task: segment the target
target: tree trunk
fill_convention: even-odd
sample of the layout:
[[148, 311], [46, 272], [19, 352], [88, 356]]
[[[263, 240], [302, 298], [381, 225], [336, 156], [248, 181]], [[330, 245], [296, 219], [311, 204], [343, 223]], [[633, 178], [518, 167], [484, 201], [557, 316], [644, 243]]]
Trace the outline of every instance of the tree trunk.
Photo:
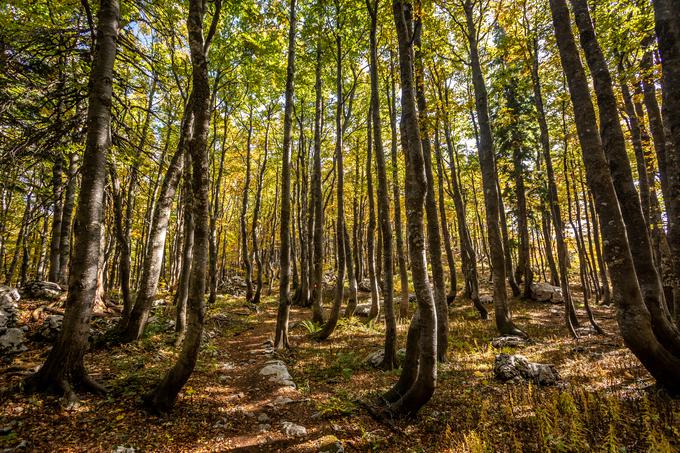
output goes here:
[[367, 136], [368, 138], [366, 160], [366, 178], [368, 198], [369, 217], [366, 234], [367, 238], [367, 257], [369, 285], [371, 292], [371, 307], [368, 318], [370, 322], [378, 317], [380, 308], [378, 280], [377, 279], [375, 261], [375, 238], [376, 220], [372, 173], [372, 127], [371, 112], [369, 108], [367, 123]]
[[193, 258], [194, 236], [195, 224], [193, 210], [193, 195], [191, 171], [191, 166], [192, 162], [190, 154], [186, 153], [184, 157], [184, 198], [183, 208], [184, 212], [183, 225], [182, 260], [178, 288], [175, 297], [176, 318], [175, 325], [176, 338], [175, 342], [175, 346], [180, 346], [186, 333], [187, 307]]
[[245, 180], [242, 195], [242, 200], [240, 218], [241, 257], [245, 274], [246, 290], [246, 302], [251, 303], [253, 298], [252, 271], [251, 257], [248, 246], [248, 238], [247, 223], [248, 207], [251, 173], [251, 144], [253, 128], [252, 121], [252, 108], [251, 106], [249, 117], [246, 146], [245, 167]]
[[313, 161], [314, 168], [312, 179], [312, 197], [314, 205], [313, 261], [312, 296], [312, 321], [319, 324], [323, 322], [323, 273], [324, 255], [323, 251], [324, 209], [322, 186], [321, 145], [321, 119], [323, 106], [322, 97], [321, 59], [322, 55], [321, 34], [321, 28], [318, 32], [316, 53], [315, 76], [315, 107], [314, 130]]
[[54, 391], [65, 394], [69, 399], [74, 398], [73, 386], [81, 386], [85, 389], [100, 392], [104, 389], [87, 376], [83, 358], [88, 346], [89, 324], [97, 288], [97, 280], [102, 232], [103, 207], [106, 178], [106, 158], [110, 145], [110, 134], [113, 68], [116, 52], [119, 22], [119, 5], [117, 0], [101, 0], [98, 16], [97, 39], [90, 76], [87, 137], [82, 170], [83, 174], [78, 207], [74, 251], [62, 329], [45, 362], [36, 373], [28, 377], [24, 388], [29, 391]]
[[[205, 12], [205, 3], [201, 0], [190, 0], [187, 25], [192, 66], [192, 81], [194, 96], [193, 108], [194, 112], [194, 131], [189, 145], [192, 167], [192, 183], [194, 230], [194, 248], [188, 302], [187, 301], [188, 323], [186, 333], [178, 359], [157, 387], [144, 398], [146, 405], [158, 412], [166, 412], [172, 408], [179, 392], [189, 378], [195, 366], [200, 346], [203, 328], [205, 311], [205, 291], [209, 253], [210, 176], [207, 143], [210, 119], [210, 88], [206, 55], [210, 42], [210, 33], [204, 43], [203, 34], [203, 19]], [[213, 20], [215, 24], [219, 18], [221, 3], [217, 0]]]
[[275, 348], [280, 349], [289, 348], [288, 333], [288, 324], [290, 305], [289, 288], [290, 272], [290, 184], [292, 115], [294, 92], [295, 57], [296, 17], [296, 0], [290, 0], [287, 69], [285, 95], [283, 139], [282, 166], [281, 177], [280, 254], [279, 302], [275, 332]]
[[401, 210], [401, 197], [399, 185], [397, 153], [397, 122], [396, 101], [395, 78], [392, 54], [390, 52], [390, 86], [387, 92], [389, 113], [390, 117], [391, 143], [392, 185], [392, 192], [394, 200], [394, 217], [396, 241], [396, 250], [399, 269], [400, 286], [401, 298], [399, 310], [399, 317], [405, 318], [408, 312], [409, 296], [408, 279], [403, 240]]
[[424, 222], [424, 208], [427, 186], [419, 127], [413, 69], [414, 57], [413, 53], [412, 8], [411, 3], [398, 0], [393, 0], [392, 5], [393, 13], [398, 39], [402, 94], [401, 101], [402, 145], [406, 162], [406, 208], [408, 212], [408, 236], [412, 278], [418, 306], [418, 313], [413, 317], [407, 340], [407, 355], [399, 381], [383, 398], [389, 405], [389, 410], [397, 415], [408, 416], [415, 415], [431, 398], [436, 387], [437, 373], [437, 312], [428, 277], [425, 253]]
[[342, 64], [343, 59], [342, 46], [342, 24], [340, 15], [341, 7], [339, 0], [335, 0], [336, 26], [335, 34], [336, 48], [336, 116], [335, 121], [336, 131], [335, 155], [337, 195], [336, 206], [337, 211], [336, 224], [336, 244], [338, 267], [337, 272], [334, 302], [329, 317], [322, 330], [318, 332], [317, 339], [325, 341], [334, 331], [338, 321], [341, 307], [344, 297], [344, 282], [346, 274], [346, 256], [345, 247], [349, 247], [349, 244], [345, 244], [344, 193], [343, 137], [343, 126], [342, 122], [344, 109]]
[[499, 223], [500, 215], [499, 203], [500, 197], [498, 189], [497, 174], [494, 159], [493, 141], [488, 113], [488, 97], [478, 53], [477, 33], [472, 2], [466, 0], [465, 9], [471, 64], [480, 137], [478, 150], [482, 175], [486, 211], [489, 247], [492, 264], [493, 286], [493, 296], [496, 324], [500, 334], [527, 336], [513, 324], [507, 302], [507, 297], [505, 285], [506, 271], [506, 261]]
[[58, 282], [61, 255], [60, 252], [61, 230], [61, 225], [63, 214], [63, 198], [64, 186], [62, 181], [63, 165], [63, 157], [59, 155], [55, 157], [52, 170], [53, 172], [52, 178], [53, 202], [53, 215], [51, 235], [49, 265], [48, 281], [53, 282]]
[[177, 149], [172, 157], [164, 177], [154, 211], [150, 228], [147, 249], [142, 266], [141, 277], [135, 303], [129, 317], [122, 316], [119, 326], [121, 333], [121, 341], [126, 342], [135, 341], [142, 336], [154, 297], [155, 297], [162, 268], [165, 248], [165, 243], [171, 211], [173, 201], [183, 167], [183, 157], [193, 133], [194, 123], [193, 90], [186, 104]]
[[625, 342], [660, 384], [676, 392], [680, 390], [680, 360], [668, 351], [655, 337], [649, 312], [645, 306], [638, 283], [624, 225], [602, 143], [597, 130], [597, 123], [586, 77], [572, 33], [568, 7], [565, 0], [550, 0], [550, 4], [558, 49], [569, 87], [588, 183], [596, 200], [596, 208], [600, 217], [605, 254], [608, 260], [610, 275], [613, 285], [613, 297], [618, 310], [618, 323]]
[[67, 182], [63, 208], [62, 212], [60, 248], [60, 266], [58, 279], [58, 283], [64, 286], [68, 284], [69, 265], [71, 248], [71, 238], [73, 211], [75, 203], [77, 184], [77, 177], [78, 157], [77, 153], [71, 153], [69, 157], [68, 182]]
[[673, 322], [667, 306], [660, 278], [655, 266], [647, 226], [633, 179], [625, 144], [625, 140], [618, 117], [617, 105], [611, 77], [594, 31], [586, 0], [572, 0], [576, 24], [580, 32], [580, 39], [592, 77], [599, 108], [600, 132], [603, 150], [608, 159], [611, 175], [625, 225], [636, 274], [645, 303], [653, 320], [654, 333], [662, 344], [675, 354], [680, 355], [680, 331]]

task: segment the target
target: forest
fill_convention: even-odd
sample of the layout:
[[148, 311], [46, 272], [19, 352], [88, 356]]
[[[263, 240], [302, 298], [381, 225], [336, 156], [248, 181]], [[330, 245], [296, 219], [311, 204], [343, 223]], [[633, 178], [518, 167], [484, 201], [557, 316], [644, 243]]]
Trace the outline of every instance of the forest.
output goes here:
[[680, 0], [1, 0], [0, 5], [0, 451], [94, 451], [128, 453], [148, 451], [423, 452], [680, 452]]

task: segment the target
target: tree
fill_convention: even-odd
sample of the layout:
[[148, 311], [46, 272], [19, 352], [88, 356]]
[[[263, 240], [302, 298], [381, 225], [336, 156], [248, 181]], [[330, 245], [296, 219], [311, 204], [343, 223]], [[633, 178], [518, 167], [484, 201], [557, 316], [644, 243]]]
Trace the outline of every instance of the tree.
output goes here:
[[189, 146], [192, 166], [192, 200], [194, 227], [194, 242], [189, 292], [187, 304], [188, 326], [177, 361], [154, 390], [147, 394], [144, 399], [146, 405], [156, 412], [166, 412], [172, 408], [179, 392], [189, 378], [195, 366], [201, 341], [205, 312], [205, 290], [208, 264], [209, 246], [209, 214], [210, 209], [209, 190], [209, 158], [207, 150], [207, 143], [211, 113], [210, 108], [210, 89], [207, 54], [220, 14], [221, 4], [219, 0], [215, 4], [211, 26], [204, 40], [203, 25], [207, 3], [203, 0], [190, 0], [187, 23], [192, 67], [194, 130]]
[[287, 67], [284, 110], [283, 143], [281, 182], [280, 247], [280, 268], [279, 291], [279, 302], [274, 344], [277, 349], [289, 348], [288, 335], [288, 323], [290, 306], [289, 289], [290, 266], [290, 176], [292, 115], [294, 91], [295, 61], [296, 11], [296, 0], [290, 0], [288, 47]]
[[64, 318], [60, 334], [45, 362], [37, 372], [26, 379], [25, 387], [29, 391], [50, 391], [64, 394], [70, 399], [76, 398], [73, 390], [77, 387], [101, 393], [105, 389], [88, 376], [84, 363], [84, 356], [88, 348], [89, 322], [96, 291], [102, 229], [104, 188], [106, 180], [106, 157], [110, 144], [111, 109], [113, 70], [117, 47], [119, 20], [119, 5], [117, 0], [101, 0], [98, 16], [97, 38], [90, 78], [87, 139], [82, 168], [83, 175], [76, 217], [77, 218], [74, 251], [69, 279], [69, 287]]

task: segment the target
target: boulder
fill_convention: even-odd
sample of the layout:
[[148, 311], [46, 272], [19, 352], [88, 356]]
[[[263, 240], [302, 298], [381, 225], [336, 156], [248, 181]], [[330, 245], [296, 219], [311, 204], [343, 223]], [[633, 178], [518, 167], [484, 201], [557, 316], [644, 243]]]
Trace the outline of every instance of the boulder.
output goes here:
[[364, 317], [368, 317], [370, 313], [371, 308], [371, 304], [369, 303], [360, 303], [362, 304], [357, 304], [354, 314], [355, 316]]
[[285, 364], [279, 360], [272, 360], [265, 363], [265, 367], [260, 370], [259, 374], [265, 376], [269, 376], [269, 381], [282, 386], [295, 388], [296, 386]]
[[531, 285], [531, 295], [532, 299], [539, 302], [560, 303], [564, 301], [561, 288], [557, 286], [554, 286], [544, 282], [539, 282]]
[[24, 330], [12, 327], [7, 329], [0, 337], [0, 356], [5, 355], [16, 354], [28, 350], [24, 344], [25, 340]]
[[361, 280], [358, 284], [357, 289], [362, 292], [369, 293], [371, 292], [371, 289], [370, 280], [366, 278], [366, 279]]
[[50, 315], [45, 318], [41, 326], [38, 330], [38, 334], [40, 338], [48, 341], [53, 342], [57, 339], [60, 333], [62, 327], [63, 319], [63, 315], [56, 315]]
[[481, 303], [484, 305], [492, 305], [493, 303], [493, 297], [490, 295], [480, 295], [479, 298], [480, 303]]
[[7, 329], [15, 326], [18, 320], [19, 312], [17, 302], [21, 297], [16, 289], [5, 286], [0, 286], [0, 333], [4, 333]]
[[365, 357], [365, 362], [372, 366], [377, 368], [378, 367], [382, 364], [384, 357], [384, 349], [379, 349], [367, 355], [366, 359]]
[[286, 421], [282, 421], [281, 424], [284, 433], [288, 436], [302, 437], [307, 435], [307, 430], [304, 426], [298, 425], [294, 423]]
[[519, 347], [523, 346], [527, 344], [527, 342], [524, 338], [516, 336], [503, 336], [492, 339], [491, 343], [494, 348], [500, 349], [504, 347]]
[[25, 284], [21, 289], [22, 294], [27, 298], [33, 299], [50, 300], [57, 300], [65, 291], [61, 286], [56, 283], [44, 281], [33, 281]]
[[530, 381], [538, 385], [554, 385], [560, 379], [558, 373], [553, 365], [536, 363], [530, 362], [526, 357], [519, 355], [500, 354], [496, 356], [494, 364], [494, 373], [497, 379], [502, 381], [515, 383], [527, 381]]

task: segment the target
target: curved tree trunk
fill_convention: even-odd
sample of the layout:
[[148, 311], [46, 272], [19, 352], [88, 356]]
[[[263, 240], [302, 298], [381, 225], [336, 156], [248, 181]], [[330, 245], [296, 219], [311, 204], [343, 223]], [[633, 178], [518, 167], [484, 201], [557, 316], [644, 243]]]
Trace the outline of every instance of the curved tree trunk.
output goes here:
[[390, 54], [390, 86], [387, 92], [390, 120], [391, 142], [392, 188], [394, 207], [394, 216], [396, 243], [396, 250], [399, 269], [401, 299], [399, 309], [399, 317], [405, 318], [408, 312], [409, 298], [408, 277], [404, 249], [401, 212], [401, 197], [399, 185], [397, 153], [397, 122], [396, 101], [395, 78], [392, 54]]
[[[201, 341], [205, 312], [205, 291], [209, 254], [210, 176], [207, 143], [210, 119], [210, 88], [206, 55], [210, 42], [210, 31], [204, 43], [203, 36], [203, 19], [205, 12], [205, 5], [202, 0], [190, 0], [187, 24], [192, 65], [192, 77], [194, 96], [193, 106], [195, 123], [194, 133], [189, 144], [189, 151], [191, 155], [194, 229], [194, 246], [188, 302], [188, 325], [182, 349], [176, 362], [156, 388], [144, 397], [145, 404], [157, 412], [166, 412], [172, 408], [179, 392], [189, 378], [195, 366]], [[217, 0], [213, 20], [214, 26], [219, 18], [221, 3]]]
[[660, 384], [675, 392], [680, 391], [680, 360], [667, 350], [654, 334], [650, 315], [644, 303], [636, 275], [624, 224], [619, 208], [616, 194], [600, 137], [596, 127], [597, 122], [586, 77], [572, 33], [568, 7], [565, 0], [550, 0], [550, 4], [560, 57], [568, 82], [582, 154], [588, 182], [596, 201], [596, 208], [600, 217], [604, 246], [613, 285], [613, 298], [618, 310], [618, 323], [625, 342]]
[[652, 326], [659, 341], [674, 354], [680, 355], [680, 331], [672, 320], [665, 298], [660, 278], [655, 266], [647, 225], [633, 179], [625, 144], [625, 140], [618, 117], [617, 103], [610, 74], [594, 31], [586, 0], [572, 0], [576, 24], [580, 32], [580, 40], [591, 72], [599, 109], [600, 129], [603, 150], [608, 159], [612, 179], [625, 225], [636, 274], [645, 303], [653, 320]]
[[406, 208], [409, 213], [408, 220], [408, 234], [412, 279], [418, 305], [418, 313], [413, 317], [407, 340], [407, 355], [399, 381], [383, 398], [388, 402], [390, 411], [398, 415], [409, 416], [415, 415], [431, 398], [436, 388], [437, 372], [437, 312], [428, 277], [425, 253], [424, 222], [424, 205], [427, 187], [416, 105], [416, 96], [413, 70], [412, 7], [410, 3], [399, 0], [393, 0], [392, 7], [398, 40], [402, 94], [401, 98], [402, 132], [402, 145], [406, 160]]
[[88, 346], [89, 324], [96, 292], [102, 230], [104, 192], [106, 180], [106, 158], [110, 145], [110, 135], [113, 69], [116, 53], [119, 23], [119, 5], [117, 0], [101, 0], [98, 16], [97, 43], [90, 75], [87, 137], [82, 170], [83, 175], [77, 212], [76, 238], [64, 318], [61, 332], [45, 362], [36, 373], [28, 377], [24, 388], [29, 391], [54, 391], [65, 394], [70, 398], [74, 397], [73, 386], [81, 386], [87, 390], [104, 391], [101, 386], [88, 377], [83, 359]]

